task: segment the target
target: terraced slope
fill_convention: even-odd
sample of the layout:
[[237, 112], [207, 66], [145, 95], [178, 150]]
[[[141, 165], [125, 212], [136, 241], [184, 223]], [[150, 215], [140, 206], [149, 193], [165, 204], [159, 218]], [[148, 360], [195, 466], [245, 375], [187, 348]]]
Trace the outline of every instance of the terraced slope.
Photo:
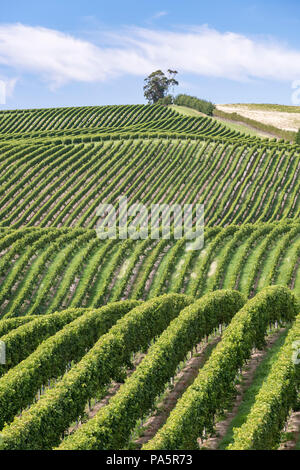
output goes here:
[[104, 140], [121, 136], [126, 139], [132, 134], [138, 136], [150, 133], [154, 137], [163, 134], [167, 136], [189, 134], [196, 136], [203, 135], [214, 137], [234, 138], [249, 140], [255, 140], [255, 138], [231, 130], [216, 120], [206, 117], [195, 118], [191, 117], [184, 117], [170, 108], [159, 106], [135, 105], [131, 106], [113, 106], [70, 108], [65, 108], [0, 112], [0, 139], [5, 142], [21, 140], [38, 140], [39, 144], [48, 144], [55, 139], [56, 142], [66, 142], [63, 138], [73, 139], [75, 143], [82, 140], [93, 141]]
[[[140, 419], [150, 413], [162, 392], [168, 392], [168, 385], [189, 353], [207, 337], [213, 335], [220, 325], [229, 325], [217, 346], [192, 385], [188, 387], [163, 427], [144, 447], [151, 449], [185, 449], [194, 448], [196, 440], [202, 436], [204, 427], [208, 431], [215, 416], [234, 395], [233, 380], [254, 346], [261, 347], [269, 324], [277, 322], [288, 325], [295, 319], [298, 309], [294, 296], [288, 289], [276, 286], [265, 289], [245, 305], [245, 297], [236, 291], [226, 290], [208, 294], [195, 302], [192, 297], [176, 294], [161, 296], [143, 303], [128, 301], [109, 304], [99, 309], [69, 309], [56, 314], [39, 317], [23, 317], [27, 321], [18, 325], [14, 320], [2, 320], [1, 339], [7, 343], [7, 364], [1, 368], [0, 389], [1, 409], [0, 413], [1, 449], [50, 449], [58, 445], [60, 449], [118, 449], [128, 446], [133, 432]], [[284, 381], [278, 383], [278, 393], [282, 393], [280, 386], [284, 386], [285, 398], [280, 410], [271, 421], [272, 434], [268, 433], [268, 449], [278, 444], [278, 416], [286, 418], [294, 403], [296, 390], [295, 369], [287, 353], [293, 339], [299, 332], [299, 315], [291, 328], [277, 363], [286, 369], [282, 380], [289, 380], [287, 389]], [[108, 405], [98, 406], [107, 393], [106, 388], [112, 380], [119, 381], [127, 375], [126, 383], [115, 388]], [[257, 442], [262, 442], [265, 427], [260, 419], [254, 418], [258, 435]], [[238, 436], [234, 446], [239, 448], [247, 447]], [[247, 448], [259, 447], [249, 436]], [[272, 380], [273, 368], [264, 387], [268, 389]], [[147, 351], [142, 361], [138, 356], [139, 351]], [[257, 397], [258, 404], [265, 396], [262, 391]], [[91, 415], [91, 409], [96, 409], [96, 414]], [[240, 434], [247, 432], [241, 427]]]
[[184, 204], [205, 203], [205, 222], [207, 226], [273, 221], [290, 218], [299, 218], [300, 208], [300, 155], [299, 150], [232, 143], [228, 140], [224, 143], [206, 140], [199, 142], [168, 139], [150, 140], [118, 140], [113, 142], [49, 146], [27, 145], [2, 146], [0, 158], [0, 226], [19, 228], [23, 226], [61, 226], [96, 228], [98, 220], [96, 213], [99, 203], [111, 203], [118, 209], [118, 198], [126, 195], [129, 205], [140, 201], [148, 207], [153, 203]]
[[231, 225], [225, 228], [217, 227], [207, 229], [205, 235], [205, 244], [203, 250], [185, 251], [185, 239], [141, 240], [100, 240], [94, 230], [78, 229], [36, 228], [5, 231], [1, 234], [0, 247], [2, 254], [0, 265], [1, 284], [0, 291], [0, 306], [3, 318], [49, 313], [69, 307], [90, 307], [97, 308], [109, 302], [125, 299], [149, 299], [168, 292], [183, 293], [197, 297], [211, 291], [223, 288], [238, 289], [249, 298], [268, 285], [281, 284], [300, 292], [300, 223], [291, 222], [279, 223]]

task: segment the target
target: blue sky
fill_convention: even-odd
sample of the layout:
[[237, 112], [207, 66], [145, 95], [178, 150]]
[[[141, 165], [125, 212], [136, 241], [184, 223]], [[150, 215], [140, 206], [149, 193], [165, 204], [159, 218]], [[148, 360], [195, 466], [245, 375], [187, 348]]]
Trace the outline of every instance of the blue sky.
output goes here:
[[143, 80], [146, 75], [157, 68], [177, 68], [180, 85], [177, 91], [212, 100], [216, 103], [255, 102], [291, 104], [292, 83], [300, 79], [300, 2], [295, 0], [226, 1], [176, 0], [113, 0], [109, 1], [95, 0], [10, 0], [1, 4], [0, 31], [0, 79], [5, 85], [6, 103], [0, 104], [0, 109], [32, 108], [39, 107], [114, 104], [143, 103]]

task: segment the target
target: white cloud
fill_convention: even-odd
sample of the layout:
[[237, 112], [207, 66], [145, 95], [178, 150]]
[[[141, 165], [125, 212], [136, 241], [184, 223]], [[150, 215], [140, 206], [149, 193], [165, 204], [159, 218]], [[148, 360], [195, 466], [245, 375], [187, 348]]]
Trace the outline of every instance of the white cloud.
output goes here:
[[222, 33], [207, 27], [203, 27], [179, 33], [161, 31], [139, 30], [135, 32], [134, 44], [144, 51], [144, 55], [158, 64], [168, 64], [182, 71], [206, 76], [219, 77], [237, 80], [256, 78], [279, 80], [292, 80], [300, 77], [300, 50], [293, 50], [283, 46], [271, 40], [254, 40], [242, 35], [230, 32]]
[[300, 78], [300, 50], [294, 50], [273, 40], [252, 39], [232, 32], [222, 33], [204, 26], [179, 32], [159, 31], [148, 29], [128, 28], [119, 33], [102, 34], [103, 42], [101, 46], [55, 30], [18, 24], [0, 25], [0, 64], [10, 67], [19, 72], [28, 71], [37, 75], [46, 80], [54, 87], [72, 81], [90, 82], [101, 81], [125, 74], [144, 75], [158, 68], [165, 69], [169, 67], [175, 68], [181, 73], [186, 73], [237, 80], [247, 80], [253, 78], [290, 81]]

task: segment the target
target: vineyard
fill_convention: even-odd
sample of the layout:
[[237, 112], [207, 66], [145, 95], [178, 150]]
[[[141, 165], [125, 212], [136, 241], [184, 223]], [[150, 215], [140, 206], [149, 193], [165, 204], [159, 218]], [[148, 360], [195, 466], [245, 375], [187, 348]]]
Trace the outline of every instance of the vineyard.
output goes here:
[[[0, 112], [0, 346], [5, 345], [5, 361], [0, 362], [0, 450], [81, 450], [140, 449], [144, 450], [209, 449], [247, 450], [254, 449], [300, 449], [299, 343], [300, 337], [300, 147], [283, 140], [265, 139], [233, 130], [211, 117], [182, 115], [173, 108], [155, 105], [125, 105], [7, 111]], [[126, 197], [129, 206], [139, 202], [150, 209], [153, 204], [176, 205], [204, 204], [204, 246], [199, 250], [187, 250], [187, 239], [174, 236], [176, 214], [172, 214], [170, 238], [100, 239], [97, 230], [100, 219], [97, 209], [101, 203], [113, 205], [119, 221], [119, 197]]]

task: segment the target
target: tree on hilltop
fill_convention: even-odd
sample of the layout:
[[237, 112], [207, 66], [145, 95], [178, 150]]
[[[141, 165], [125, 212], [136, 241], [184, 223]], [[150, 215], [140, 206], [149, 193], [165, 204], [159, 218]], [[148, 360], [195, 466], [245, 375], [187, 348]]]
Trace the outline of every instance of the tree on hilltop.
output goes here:
[[178, 72], [174, 70], [168, 69], [166, 76], [160, 69], [152, 73], [143, 81], [145, 82], [144, 89], [144, 95], [150, 104], [153, 104], [164, 98], [168, 95], [170, 88], [175, 89], [173, 88], [179, 84], [175, 77]]

